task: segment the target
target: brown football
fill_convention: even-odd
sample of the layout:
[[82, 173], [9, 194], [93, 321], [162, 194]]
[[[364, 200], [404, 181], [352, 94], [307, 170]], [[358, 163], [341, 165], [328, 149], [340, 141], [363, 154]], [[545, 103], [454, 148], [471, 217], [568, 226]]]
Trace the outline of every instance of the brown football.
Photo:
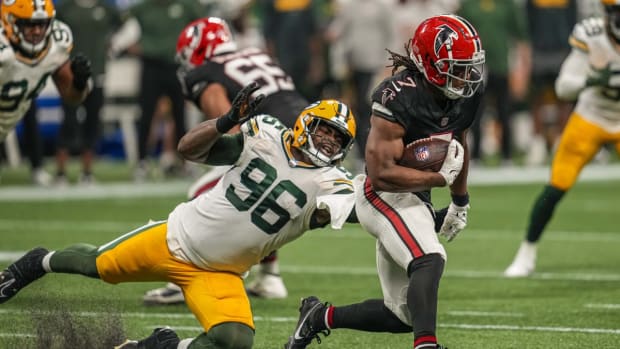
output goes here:
[[398, 163], [399, 165], [419, 170], [436, 172], [440, 170], [447, 153], [450, 142], [446, 140], [437, 138], [423, 138], [415, 141], [407, 145], [404, 150], [401, 158]]

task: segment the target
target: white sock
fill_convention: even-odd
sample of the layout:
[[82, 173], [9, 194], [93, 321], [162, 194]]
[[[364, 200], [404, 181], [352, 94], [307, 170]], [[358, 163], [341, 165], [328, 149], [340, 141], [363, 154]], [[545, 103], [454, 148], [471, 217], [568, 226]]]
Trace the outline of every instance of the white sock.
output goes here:
[[48, 273], [54, 272], [52, 271], [50, 264], [50, 260], [51, 256], [57, 251], [50, 251], [49, 253], [45, 255], [42, 261], [42, 266], [44, 270]]

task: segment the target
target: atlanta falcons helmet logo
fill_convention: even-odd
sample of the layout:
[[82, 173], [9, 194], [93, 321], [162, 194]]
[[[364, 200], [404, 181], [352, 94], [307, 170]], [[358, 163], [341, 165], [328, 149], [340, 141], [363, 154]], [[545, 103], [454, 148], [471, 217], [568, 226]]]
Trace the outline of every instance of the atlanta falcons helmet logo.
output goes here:
[[438, 30], [434, 40], [434, 51], [436, 56], [438, 56], [441, 49], [444, 45], [447, 46], [448, 51], [450, 51], [454, 40], [458, 39], [458, 33], [453, 29], [449, 25], [443, 24], [437, 28]]

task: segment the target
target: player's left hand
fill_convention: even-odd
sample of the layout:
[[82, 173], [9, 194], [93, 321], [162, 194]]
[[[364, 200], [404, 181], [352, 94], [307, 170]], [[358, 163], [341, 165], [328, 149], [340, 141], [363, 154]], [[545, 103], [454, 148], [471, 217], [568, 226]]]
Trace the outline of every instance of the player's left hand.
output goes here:
[[444, 217], [443, 222], [440, 228], [438, 233], [446, 238], [448, 242], [452, 241], [457, 235], [461, 231], [466, 227], [467, 223], [467, 215], [470, 205], [468, 204], [464, 206], [459, 206], [451, 202]]
[[225, 116], [235, 123], [242, 123], [254, 113], [258, 106], [262, 101], [264, 97], [263, 93], [259, 95], [250, 102], [250, 98], [253, 93], [261, 87], [257, 82], [251, 82], [238, 92], [231, 104], [231, 108]]
[[252, 94], [261, 87], [257, 82], [251, 82], [238, 92], [231, 104], [230, 110], [225, 114], [217, 119], [216, 126], [217, 131], [221, 133], [226, 133], [235, 126], [244, 122], [254, 114], [259, 104], [261, 103], [265, 96], [261, 94], [257, 96], [252, 100], [250, 100]]
[[77, 90], [82, 91], [87, 87], [88, 82], [92, 75], [91, 68], [91, 62], [84, 54], [78, 53], [71, 58], [71, 65], [70, 65], [73, 75], [73, 85]]

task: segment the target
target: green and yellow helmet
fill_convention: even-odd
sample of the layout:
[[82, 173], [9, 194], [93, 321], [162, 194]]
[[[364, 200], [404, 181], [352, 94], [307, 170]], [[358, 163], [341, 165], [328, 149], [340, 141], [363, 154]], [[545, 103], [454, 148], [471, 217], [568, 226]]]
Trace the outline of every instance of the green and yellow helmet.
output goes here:
[[[293, 139], [292, 146], [298, 148], [304, 153], [309, 156], [314, 165], [321, 167], [331, 165], [343, 159], [351, 148], [355, 139], [356, 131], [356, 125], [354, 116], [348, 105], [336, 100], [321, 100], [311, 104], [300, 113], [293, 128]], [[339, 151], [331, 157], [323, 153], [315, 147], [312, 137], [316, 130], [321, 124], [325, 124], [340, 132], [344, 138]]]
[[[48, 46], [51, 33], [51, 23], [55, 16], [55, 9], [52, 0], [1, 0], [0, 10], [2, 25], [5, 31], [6, 35], [14, 46], [31, 58], [36, 57], [44, 51]], [[42, 32], [34, 37], [27, 37], [25, 30], [26, 27], [35, 25], [43, 27]]]

